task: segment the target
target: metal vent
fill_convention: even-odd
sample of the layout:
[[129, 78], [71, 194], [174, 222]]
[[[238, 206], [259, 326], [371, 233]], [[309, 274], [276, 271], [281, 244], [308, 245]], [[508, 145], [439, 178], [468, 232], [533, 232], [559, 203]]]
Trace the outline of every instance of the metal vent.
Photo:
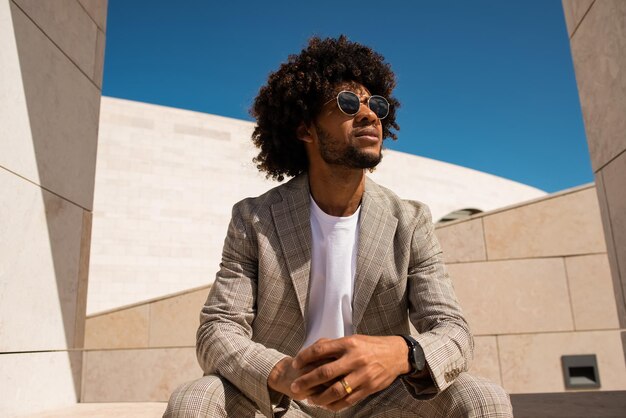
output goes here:
[[561, 357], [563, 371], [566, 389], [600, 388], [600, 382], [596, 356], [594, 353], [590, 355], [565, 355]]

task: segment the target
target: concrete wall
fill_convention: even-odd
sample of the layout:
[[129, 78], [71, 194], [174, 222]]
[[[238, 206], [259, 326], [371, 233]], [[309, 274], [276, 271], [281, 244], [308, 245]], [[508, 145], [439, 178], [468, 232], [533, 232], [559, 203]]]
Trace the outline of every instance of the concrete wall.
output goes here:
[[[444, 249], [445, 258], [458, 296], [475, 336], [476, 350], [471, 371], [499, 383], [512, 393], [565, 392], [560, 356], [571, 354], [597, 354], [602, 390], [626, 390], [626, 368], [621, 346], [619, 324], [595, 187], [587, 185], [517, 205], [438, 226], [436, 232]], [[178, 384], [200, 377], [201, 371], [195, 360], [195, 337], [200, 309], [208, 293], [208, 286], [179, 294], [88, 317], [86, 328], [86, 348], [83, 398], [87, 401], [164, 401]], [[144, 370], [149, 370], [150, 379], [146, 380]]]
[[[614, 287], [619, 319], [622, 328], [626, 327], [626, 154], [626, 69], [626, 2], [619, 0], [563, 0], [563, 6], [565, 14], [589, 149], [597, 187]], [[622, 338], [626, 357], [626, 334], [622, 333]]]
[[[258, 172], [252, 161], [257, 152], [250, 139], [254, 124], [250, 122], [185, 110], [104, 97], [102, 101], [94, 210], [91, 266], [87, 311], [91, 314], [152, 298], [211, 283], [220, 260], [222, 247], [233, 204], [246, 197], [259, 195], [277, 184]], [[541, 190], [481, 172], [413, 155], [387, 150], [382, 163], [372, 176], [376, 181], [391, 188], [403, 197], [422, 200], [430, 204], [435, 220], [452, 211], [465, 208], [477, 208], [483, 211], [545, 195]]]
[[0, 0], [0, 322], [0, 416], [7, 417], [75, 403], [81, 387], [82, 353], [93, 202], [98, 126], [105, 36], [106, 0], [59, 0], [55, 1], [21, 0]]

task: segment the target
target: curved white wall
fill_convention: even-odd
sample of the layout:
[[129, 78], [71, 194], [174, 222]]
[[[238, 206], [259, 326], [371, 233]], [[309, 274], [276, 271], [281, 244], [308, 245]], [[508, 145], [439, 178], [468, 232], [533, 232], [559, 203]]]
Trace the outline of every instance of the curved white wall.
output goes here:
[[[221, 250], [232, 205], [244, 197], [255, 196], [276, 185], [257, 171], [251, 159], [257, 154], [250, 138], [254, 124], [250, 122], [195, 112], [118, 99], [102, 97], [96, 176], [93, 228], [87, 313], [94, 313], [203, 285], [212, 282], [220, 260]], [[471, 207], [486, 211], [544, 195], [542, 191], [517, 183], [473, 170], [413, 155], [387, 150], [382, 163], [372, 175], [375, 180], [397, 192], [401, 197], [423, 201], [431, 206], [434, 221], [451, 211]]]
[[379, 183], [393, 190], [400, 196], [407, 199], [419, 200], [428, 204], [432, 212], [434, 222], [453, 211], [469, 208], [479, 209], [484, 212], [546, 195], [544, 191], [513, 181], [475, 170], [427, 158], [390, 150], [384, 153], [383, 161], [371, 177]]

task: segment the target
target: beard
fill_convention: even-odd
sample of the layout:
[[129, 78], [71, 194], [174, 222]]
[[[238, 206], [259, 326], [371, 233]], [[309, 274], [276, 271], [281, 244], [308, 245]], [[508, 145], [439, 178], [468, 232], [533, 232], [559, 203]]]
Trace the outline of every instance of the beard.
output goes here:
[[332, 135], [326, 131], [317, 124], [315, 124], [316, 130], [318, 135], [320, 155], [323, 160], [329, 164], [342, 166], [350, 168], [363, 169], [372, 169], [378, 165], [382, 159], [382, 149], [376, 154], [372, 154], [364, 152], [353, 144], [349, 144], [343, 149], [340, 144], [333, 140]]

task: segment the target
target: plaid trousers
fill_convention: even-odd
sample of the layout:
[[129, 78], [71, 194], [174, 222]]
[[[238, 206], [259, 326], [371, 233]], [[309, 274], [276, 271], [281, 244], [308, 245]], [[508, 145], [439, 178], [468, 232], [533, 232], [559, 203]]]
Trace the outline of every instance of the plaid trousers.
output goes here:
[[[405, 417], [442, 418], [471, 417], [499, 418], [512, 417], [512, 409], [508, 395], [501, 387], [487, 380], [462, 372], [448, 388], [434, 396], [417, 399], [411, 396], [399, 378], [383, 391], [372, 395], [353, 406], [335, 413], [311, 405], [304, 401], [296, 401], [286, 398], [284, 402], [274, 407], [274, 417], [366, 418], [401, 418]], [[209, 375], [197, 380], [182, 384], [171, 396], [163, 418], [235, 417], [240, 418], [264, 416], [252, 401], [226, 380], [216, 375]]]

